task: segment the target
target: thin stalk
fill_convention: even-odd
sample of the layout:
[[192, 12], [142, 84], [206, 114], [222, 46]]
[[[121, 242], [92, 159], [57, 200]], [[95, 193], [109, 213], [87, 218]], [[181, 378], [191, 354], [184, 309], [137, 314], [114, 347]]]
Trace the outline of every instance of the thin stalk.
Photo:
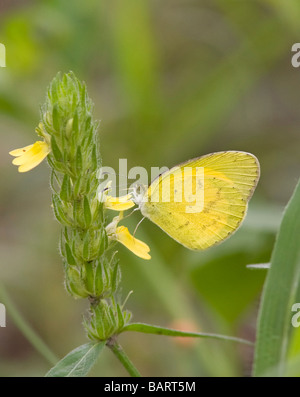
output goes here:
[[107, 345], [112, 351], [122, 364], [128, 372], [132, 377], [141, 377], [140, 373], [128, 357], [121, 346], [115, 341], [115, 342], [111, 344], [107, 344]]
[[0, 297], [1, 303], [5, 304], [5, 307], [11, 318], [17, 327], [26, 338], [31, 344], [50, 364], [54, 365], [57, 363], [58, 359], [52, 351], [48, 347], [44, 342], [29, 325], [24, 319], [12, 301], [7, 292], [3, 284], [0, 282]]

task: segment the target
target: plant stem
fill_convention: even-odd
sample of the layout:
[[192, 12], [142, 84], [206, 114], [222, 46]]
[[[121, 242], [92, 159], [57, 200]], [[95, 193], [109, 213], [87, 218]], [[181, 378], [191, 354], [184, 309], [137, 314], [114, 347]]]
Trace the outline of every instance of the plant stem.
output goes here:
[[128, 357], [121, 346], [115, 341], [115, 342], [111, 344], [109, 342], [107, 345], [112, 351], [123, 365], [128, 372], [132, 377], [141, 377], [141, 375], [137, 369]]
[[43, 341], [36, 333], [26, 322], [14, 304], [6, 291], [4, 285], [0, 282], [0, 298], [1, 302], [5, 305], [6, 309], [13, 321], [17, 327], [32, 345], [47, 361], [53, 365], [57, 363], [58, 359], [52, 351], [48, 347]]

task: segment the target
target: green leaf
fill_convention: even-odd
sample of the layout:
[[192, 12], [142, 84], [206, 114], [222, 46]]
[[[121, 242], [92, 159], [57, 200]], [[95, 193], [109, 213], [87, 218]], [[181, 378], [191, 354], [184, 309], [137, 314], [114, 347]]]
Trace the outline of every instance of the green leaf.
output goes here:
[[78, 135], [79, 128], [79, 124], [78, 115], [77, 109], [76, 108], [73, 118], [73, 126], [72, 124], [73, 132], [74, 130], [77, 135]]
[[90, 295], [88, 290], [87, 292], [84, 284], [82, 275], [80, 269], [77, 268], [73, 266], [65, 266], [66, 270], [66, 277], [65, 284], [68, 291], [72, 295], [77, 298], [86, 298]]
[[66, 201], [70, 201], [72, 194], [70, 178], [67, 174], [65, 174], [63, 180], [61, 188], [60, 195], [61, 200]]
[[82, 228], [84, 227], [83, 217], [82, 208], [83, 207], [81, 199], [74, 199], [73, 204], [73, 219], [75, 220], [76, 224]]
[[69, 265], [74, 266], [76, 265], [76, 262], [74, 258], [70, 247], [68, 243], [66, 242], [65, 244], [66, 258]]
[[94, 291], [95, 287], [94, 286], [95, 281], [94, 268], [92, 263], [86, 263], [85, 266], [85, 281], [86, 287], [89, 292], [91, 295], [95, 294]]
[[78, 173], [82, 172], [82, 155], [80, 146], [78, 146], [76, 154], [76, 169], [78, 172]]
[[121, 272], [120, 267], [118, 263], [116, 263], [111, 270], [111, 286], [113, 292], [114, 290], [114, 293], [117, 289], [121, 280]]
[[107, 283], [107, 279], [106, 279], [103, 271], [103, 267], [101, 261], [97, 261], [95, 273], [95, 295], [98, 296], [102, 294], [105, 287]]
[[78, 347], [72, 351], [68, 354], [53, 367], [45, 376], [48, 377], [82, 377], [86, 376], [98, 358], [98, 357], [102, 350], [105, 345], [105, 341], [95, 343], [91, 342]]
[[177, 337], [193, 337], [204, 338], [219, 339], [229, 341], [237, 342], [245, 344], [252, 345], [252, 342], [247, 340], [230, 336], [223, 335], [210, 333], [204, 333], [188, 332], [177, 330], [172, 329], [164, 327], [156, 326], [143, 323], [132, 323], [127, 325], [123, 328], [121, 332], [128, 331], [132, 331], [151, 334], [163, 335]]
[[91, 159], [91, 170], [92, 172], [96, 170], [96, 169], [101, 166], [99, 166], [99, 162], [97, 152], [96, 147], [93, 147], [93, 149]]
[[[60, 187], [60, 183], [56, 174], [54, 170], [52, 169], [50, 176], [50, 185], [53, 192], [57, 195], [58, 195], [57, 189]], [[49, 162], [49, 159], [48, 160]]]
[[83, 249], [82, 254], [83, 258], [85, 261], [89, 261], [90, 259], [91, 249], [91, 239], [90, 232], [91, 231], [87, 230], [84, 236], [83, 245]]
[[299, 287], [300, 261], [300, 246], [299, 242], [300, 228], [300, 182], [299, 182], [292, 197], [285, 210], [273, 251], [271, 259], [271, 264], [264, 287], [262, 299], [258, 318], [257, 335], [257, 339], [254, 363], [254, 376], [263, 376], [271, 371], [276, 376], [282, 376], [286, 363], [287, 350], [290, 342], [291, 321], [292, 313], [292, 306], [296, 301], [296, 294]]
[[[53, 107], [52, 114], [53, 126], [56, 132], [58, 132], [60, 131], [60, 127], [59, 114], [58, 105], [56, 104], [55, 103]], [[54, 93], [54, 83], [52, 86], [52, 96]], [[56, 90], [55, 92], [55, 96], [57, 96]]]
[[62, 154], [53, 135], [51, 137], [51, 149], [54, 157], [56, 161], [61, 162], [63, 158]]
[[107, 247], [108, 245], [108, 238], [106, 233], [104, 229], [102, 232], [101, 240], [100, 240], [98, 256], [101, 256]]
[[91, 115], [89, 115], [86, 117], [85, 124], [85, 130], [88, 131], [91, 127], [92, 120]]
[[58, 195], [54, 194], [52, 196], [52, 200], [54, 212], [56, 219], [63, 225], [69, 226], [73, 226], [71, 221], [65, 213], [63, 208], [63, 204]]
[[293, 321], [296, 321], [296, 323], [292, 330], [290, 335], [290, 339], [287, 364], [285, 372], [285, 376], [300, 376], [300, 337], [299, 316], [298, 318], [299, 313], [300, 291], [300, 284], [298, 284], [298, 288], [295, 300], [296, 306], [291, 308], [292, 315], [296, 315], [296, 318], [293, 318]]
[[89, 202], [86, 196], [84, 196], [83, 207], [84, 211], [84, 215], [85, 225], [87, 228], [90, 226], [92, 218], [91, 211], [90, 207]]

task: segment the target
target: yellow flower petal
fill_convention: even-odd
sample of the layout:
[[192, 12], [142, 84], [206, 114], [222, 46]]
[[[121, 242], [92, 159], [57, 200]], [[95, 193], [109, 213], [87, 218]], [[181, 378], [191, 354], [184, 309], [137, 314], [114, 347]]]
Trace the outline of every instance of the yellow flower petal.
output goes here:
[[15, 165], [19, 165], [18, 172], [26, 172], [30, 170], [35, 167], [42, 162], [44, 158], [48, 155], [51, 149], [49, 145], [46, 142], [38, 141], [31, 145], [24, 148], [13, 150], [10, 154], [17, 157], [11, 162]]
[[13, 160], [13, 164], [16, 165], [21, 165], [26, 163], [36, 156], [40, 156], [42, 154], [46, 154], [46, 156], [49, 152], [49, 148], [48, 145], [44, 142], [40, 141], [36, 141], [29, 150], [27, 150]]
[[135, 204], [131, 199], [131, 194], [129, 194], [124, 196], [118, 197], [107, 196], [105, 200], [105, 208], [112, 210], [119, 211], [124, 211], [133, 207]]
[[26, 146], [22, 148], [13, 150], [9, 152], [9, 154], [15, 157], [18, 157], [22, 155], [26, 152], [31, 148], [33, 147], [33, 144]]
[[104, 203], [105, 208], [108, 209], [118, 211], [124, 211], [133, 207], [136, 204], [130, 199], [132, 198], [132, 194], [128, 194], [120, 197], [115, 197], [108, 195], [108, 193], [111, 189], [112, 182], [113, 181], [109, 180], [106, 185], [104, 189], [100, 190], [98, 193], [98, 199], [99, 201]]
[[49, 153], [39, 153], [41, 154], [37, 155], [30, 160], [30, 162], [28, 162], [19, 166], [18, 171], [18, 172], [23, 173], [29, 171], [39, 165], [45, 158], [48, 154]]
[[148, 245], [140, 240], [137, 239], [130, 234], [128, 228], [124, 226], [120, 226], [116, 228], [116, 240], [123, 244], [123, 245], [131, 251], [136, 255], [147, 260], [152, 258], [149, 254], [150, 249]]

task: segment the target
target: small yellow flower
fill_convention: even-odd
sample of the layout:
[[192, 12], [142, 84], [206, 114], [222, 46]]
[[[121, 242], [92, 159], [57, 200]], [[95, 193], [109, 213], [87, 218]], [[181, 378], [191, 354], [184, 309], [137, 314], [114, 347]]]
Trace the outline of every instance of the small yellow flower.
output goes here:
[[18, 169], [19, 172], [26, 172], [32, 169], [41, 163], [50, 152], [51, 150], [50, 146], [46, 141], [38, 141], [33, 144], [22, 148], [13, 150], [8, 153], [16, 158], [11, 162], [15, 165], [19, 166]]
[[122, 217], [122, 212], [119, 216], [115, 217], [111, 223], [106, 227], [106, 231], [109, 238], [110, 239], [118, 241], [140, 258], [148, 260], [152, 258], [149, 254], [150, 249], [148, 245], [140, 240], [136, 239], [135, 237], [131, 235], [127, 227], [123, 226], [117, 226], [119, 221]]
[[99, 201], [104, 203], [104, 207], [107, 209], [118, 211], [124, 211], [133, 207], [136, 204], [131, 200], [132, 196], [133, 195], [129, 194], [118, 197], [113, 197], [109, 195], [108, 196], [109, 189], [110, 191], [112, 181], [109, 181], [104, 189], [100, 191], [98, 195], [98, 199]]
[[117, 211], [124, 211], [133, 207], [135, 204], [131, 199], [131, 194], [129, 194], [124, 196], [118, 197], [107, 196], [105, 202], [105, 208]]

